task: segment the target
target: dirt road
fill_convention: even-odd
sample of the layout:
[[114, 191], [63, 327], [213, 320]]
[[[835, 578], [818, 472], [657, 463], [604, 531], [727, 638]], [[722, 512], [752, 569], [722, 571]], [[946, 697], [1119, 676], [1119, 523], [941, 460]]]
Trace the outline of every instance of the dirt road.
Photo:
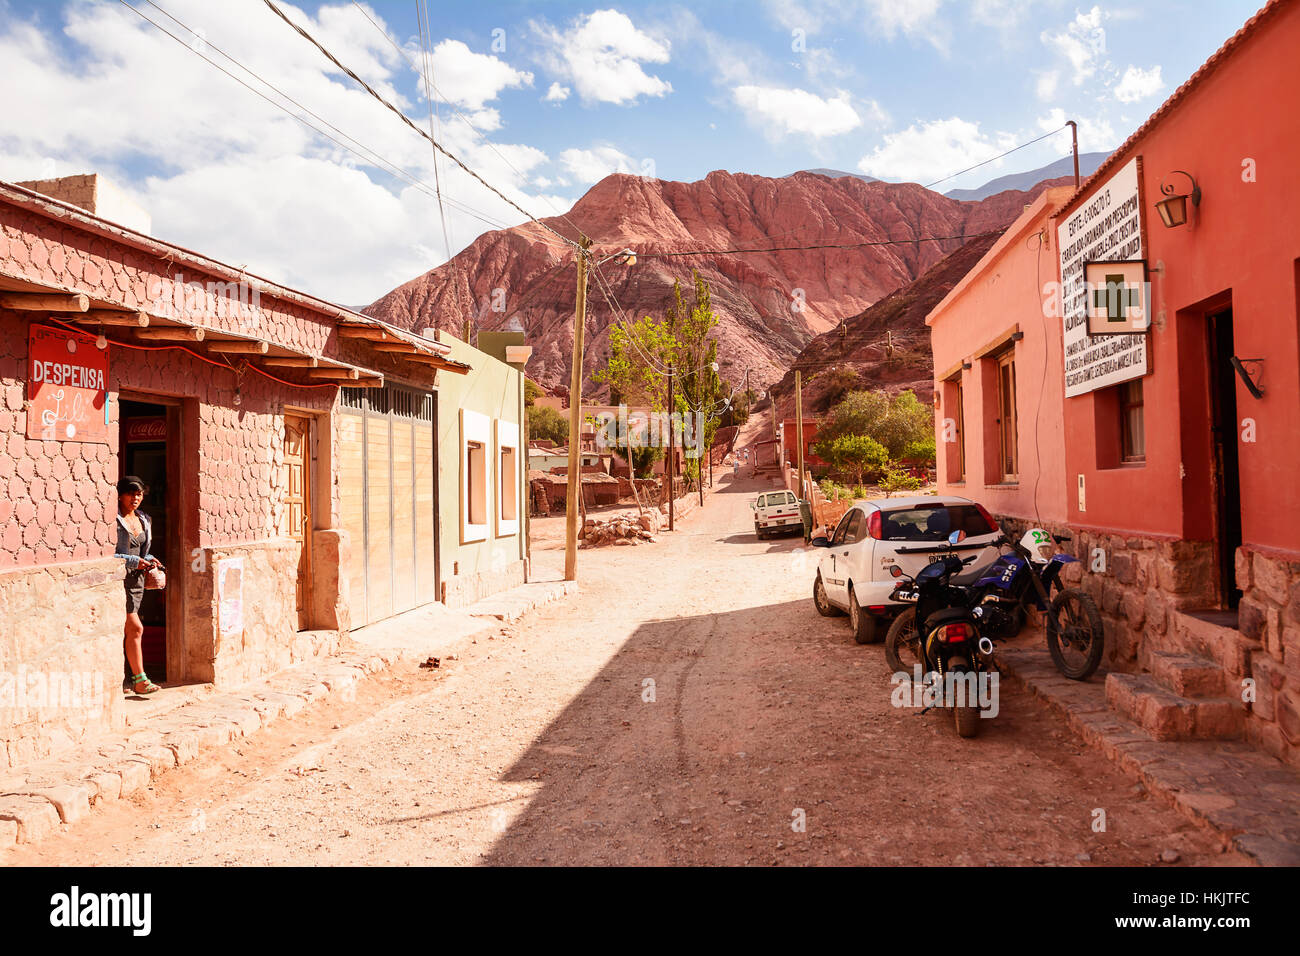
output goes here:
[[[355, 702], [332, 701], [276, 725], [224, 755], [205, 757], [167, 775], [139, 799], [123, 801], [44, 843], [0, 856], [5, 863], [306, 864], [940, 864], [1157, 864], [1163, 851], [1176, 851], [1182, 863], [1242, 863], [1075, 740], [1049, 714], [1011, 687], [1003, 687], [1000, 715], [974, 741], [957, 739], [947, 715], [894, 708], [881, 647], [855, 645], [843, 620], [817, 617], [809, 598], [813, 561], [798, 539], [756, 542], [747, 501], [765, 486], [727, 473], [708, 505], [655, 544], [580, 552], [581, 595], [538, 611], [517, 627], [487, 633], [436, 671], [404, 670], [361, 688]], [[539, 559], [555, 558], [557, 518], [536, 524]]]

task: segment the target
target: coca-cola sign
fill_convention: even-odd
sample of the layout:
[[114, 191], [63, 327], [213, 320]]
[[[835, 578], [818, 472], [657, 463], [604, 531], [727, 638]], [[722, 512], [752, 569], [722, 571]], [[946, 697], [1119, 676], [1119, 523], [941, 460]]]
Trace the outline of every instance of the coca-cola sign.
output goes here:
[[125, 427], [125, 441], [130, 442], [158, 442], [166, 440], [166, 416], [155, 416], [153, 417], [135, 418], [127, 419]]

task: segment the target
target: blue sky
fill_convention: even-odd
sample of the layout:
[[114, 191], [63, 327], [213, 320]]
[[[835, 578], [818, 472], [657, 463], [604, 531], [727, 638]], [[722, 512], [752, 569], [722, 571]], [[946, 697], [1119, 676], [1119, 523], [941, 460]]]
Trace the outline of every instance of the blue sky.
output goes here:
[[[926, 184], [1077, 118], [1083, 152], [1116, 146], [1259, 7], [1259, 0], [1147, 0], [1098, 4], [1037, 0], [758, 0], [746, 3], [602, 3], [443, 0], [429, 4], [429, 44], [438, 138], [531, 213], [548, 216], [566, 208], [600, 177], [615, 170], [689, 182], [717, 169], [780, 176], [801, 168], [830, 167]], [[326, 297], [358, 306], [444, 260], [493, 224], [517, 223], [519, 214], [444, 161], [435, 169], [429, 145], [341, 74], [258, 0], [129, 0], [185, 43], [170, 39], [116, 0], [0, 0], [0, 179], [15, 180], [96, 170], [109, 175], [152, 215], [155, 234]], [[355, 3], [280, 4], [341, 59], [426, 126], [428, 106], [412, 62], [423, 62], [415, 1]], [[1069, 148], [1065, 134], [936, 187], [944, 191], [1046, 164]], [[312, 130], [203, 62], [209, 56], [297, 114], [286, 94], [341, 131], [351, 151]], [[448, 199], [446, 234], [432, 192], [436, 181]]]

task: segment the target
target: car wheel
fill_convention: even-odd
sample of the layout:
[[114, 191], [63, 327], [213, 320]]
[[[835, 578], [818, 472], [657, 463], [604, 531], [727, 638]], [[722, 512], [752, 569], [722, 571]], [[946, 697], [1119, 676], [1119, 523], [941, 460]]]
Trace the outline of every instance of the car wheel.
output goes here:
[[830, 602], [826, 594], [822, 578], [819, 571], [814, 582], [813, 598], [816, 609], [821, 616], [828, 617], [842, 616], [843, 612]]
[[848, 591], [848, 600], [851, 629], [856, 643], [861, 644], [877, 643], [881, 638], [877, 618], [861, 608], [851, 584]]

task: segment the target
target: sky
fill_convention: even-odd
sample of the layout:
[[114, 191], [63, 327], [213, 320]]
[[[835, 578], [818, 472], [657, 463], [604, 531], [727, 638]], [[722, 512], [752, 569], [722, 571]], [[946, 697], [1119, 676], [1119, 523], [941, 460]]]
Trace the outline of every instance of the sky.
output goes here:
[[[1139, 0], [1098, 4], [1043, 0], [699, 0], [691, 3], [581, 3], [514, 0], [276, 3], [369, 85], [530, 216], [555, 216], [612, 171], [692, 182], [717, 169], [780, 177], [800, 169], [829, 168], [949, 189], [970, 187], [1068, 155], [1069, 133], [1059, 133], [954, 179], [949, 175], [1077, 120], [1081, 153], [1114, 149], [1256, 11], [1262, 0]], [[0, 0], [0, 180], [13, 181], [95, 172], [109, 176], [152, 216], [154, 235], [326, 299], [359, 307], [442, 262], [486, 231], [521, 222], [523, 214], [450, 162], [273, 13], [261, 0], [22, 0]]]

